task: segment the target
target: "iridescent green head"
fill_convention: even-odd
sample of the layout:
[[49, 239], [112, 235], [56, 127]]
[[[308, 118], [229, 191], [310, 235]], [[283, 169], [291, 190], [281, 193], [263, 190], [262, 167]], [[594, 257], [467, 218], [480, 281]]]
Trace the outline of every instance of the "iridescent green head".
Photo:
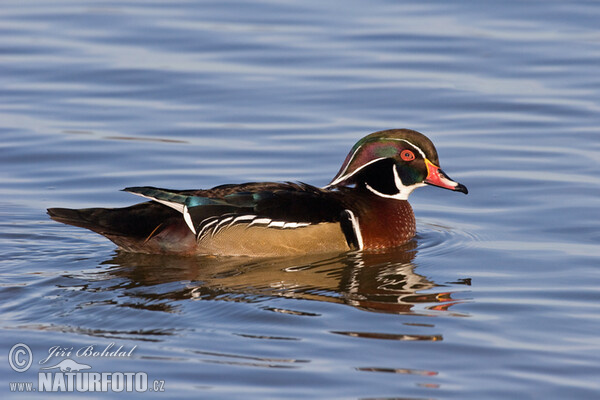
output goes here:
[[404, 129], [396, 129], [376, 132], [365, 137], [356, 143], [346, 158], [340, 170], [327, 187], [354, 186], [358, 188], [364, 188], [379, 196], [405, 200], [415, 188], [428, 184], [466, 193], [467, 189], [462, 185], [449, 179], [439, 167], [439, 161], [437, 152], [432, 142], [424, 135], [416, 131]]

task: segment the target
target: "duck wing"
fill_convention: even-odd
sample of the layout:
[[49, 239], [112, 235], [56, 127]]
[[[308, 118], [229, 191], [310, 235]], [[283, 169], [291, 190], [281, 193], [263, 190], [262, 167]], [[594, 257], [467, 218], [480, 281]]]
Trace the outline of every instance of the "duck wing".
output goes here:
[[[300, 183], [270, 183], [249, 183], [238, 185], [224, 185], [206, 190], [173, 190], [150, 187], [131, 187], [123, 190], [156, 201], [180, 212], [187, 225], [200, 245], [210, 243], [211, 251], [215, 244], [219, 243], [230, 248], [236, 243], [254, 243], [258, 246], [278, 242], [283, 246], [301, 248], [313, 246], [324, 246], [328, 242], [338, 243], [330, 246], [337, 250], [360, 248], [357, 227], [351, 212], [346, 209], [340, 199], [339, 193]], [[251, 252], [247, 247], [244, 251]]]

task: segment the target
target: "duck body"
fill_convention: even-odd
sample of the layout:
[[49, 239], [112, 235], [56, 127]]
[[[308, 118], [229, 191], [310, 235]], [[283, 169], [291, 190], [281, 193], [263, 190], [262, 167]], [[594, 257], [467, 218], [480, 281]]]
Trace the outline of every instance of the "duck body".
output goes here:
[[131, 187], [123, 190], [152, 200], [124, 208], [101, 208], [79, 209], [50, 208], [47, 213], [56, 221], [89, 229], [105, 236], [126, 251], [149, 253], [190, 255], [195, 254], [261, 256], [280, 256], [358, 250], [377, 250], [399, 246], [410, 240], [416, 233], [414, 214], [407, 198], [414, 188], [428, 184], [466, 193], [465, 187], [449, 179], [438, 167], [439, 163], [433, 144], [423, 134], [408, 130], [388, 130], [368, 135], [354, 146], [335, 178], [324, 189], [302, 183], [255, 182], [232, 185], [223, 185], [204, 190], [173, 190], [150, 187]]
[[[75, 210], [56, 208], [47, 210], [54, 220], [92, 230], [105, 236], [127, 251], [147, 253], [161, 253], [272, 256], [328, 252], [340, 252], [362, 249], [377, 249], [401, 245], [414, 236], [415, 230], [414, 214], [408, 202], [384, 199], [370, 193], [362, 193], [344, 189], [339, 190], [323, 189], [306, 184], [265, 182], [218, 186], [212, 189], [175, 191], [150, 187], [128, 187], [125, 191], [158, 200], [138, 204], [130, 207], [113, 209], [97, 208]], [[163, 203], [176, 200], [186, 207], [191, 225], [182, 216], [183, 212]], [[364, 221], [363, 231], [374, 233], [364, 235], [354, 227], [358, 220]], [[377, 225], [383, 218], [389, 223]], [[196, 202], [205, 204], [185, 206]]]

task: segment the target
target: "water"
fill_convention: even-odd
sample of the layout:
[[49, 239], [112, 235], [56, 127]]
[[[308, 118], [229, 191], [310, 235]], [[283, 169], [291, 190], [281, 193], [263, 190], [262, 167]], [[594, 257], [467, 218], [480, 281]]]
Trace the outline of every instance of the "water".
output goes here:
[[[51, 347], [103, 349], [111, 344], [133, 352], [127, 357], [70, 357], [97, 372], [145, 372], [150, 381], [164, 381], [163, 397], [226, 399], [308, 398], [341, 399], [591, 399], [600, 397], [600, 246], [599, 194], [600, 128], [600, 6], [594, 2], [385, 2], [190, 2], [86, 1], [26, 2], [5, 0], [0, 7], [0, 235], [1, 273], [0, 388], [3, 398], [102, 397], [145, 398], [149, 393], [11, 393], [9, 382], [35, 382]], [[423, 131], [436, 143], [444, 171], [470, 189], [467, 196], [433, 188], [418, 189], [410, 198], [418, 220], [418, 238], [405, 248], [383, 253], [267, 260], [155, 257], [125, 254], [97, 234], [52, 222], [45, 214], [46, 207], [126, 206], [139, 200], [119, 189], [141, 185], [175, 188], [197, 188], [253, 180], [299, 180], [322, 186], [332, 178], [355, 140], [375, 130], [402, 127]], [[32, 368], [22, 374], [11, 370], [6, 358], [12, 346], [20, 342], [29, 345], [34, 355]]]

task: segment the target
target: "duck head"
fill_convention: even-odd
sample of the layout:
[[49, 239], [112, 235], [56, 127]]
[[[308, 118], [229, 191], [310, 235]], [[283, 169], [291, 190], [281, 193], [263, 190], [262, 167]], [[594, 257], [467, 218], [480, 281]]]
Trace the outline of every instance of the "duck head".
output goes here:
[[418, 187], [430, 185], [468, 194], [466, 186], [452, 180], [441, 170], [437, 152], [432, 142], [424, 135], [416, 131], [404, 129], [392, 129], [373, 133], [365, 137], [356, 143], [346, 158], [340, 170], [327, 187], [332, 188], [346, 186], [354, 186], [360, 189], [365, 189], [381, 197], [406, 200], [412, 191]]

